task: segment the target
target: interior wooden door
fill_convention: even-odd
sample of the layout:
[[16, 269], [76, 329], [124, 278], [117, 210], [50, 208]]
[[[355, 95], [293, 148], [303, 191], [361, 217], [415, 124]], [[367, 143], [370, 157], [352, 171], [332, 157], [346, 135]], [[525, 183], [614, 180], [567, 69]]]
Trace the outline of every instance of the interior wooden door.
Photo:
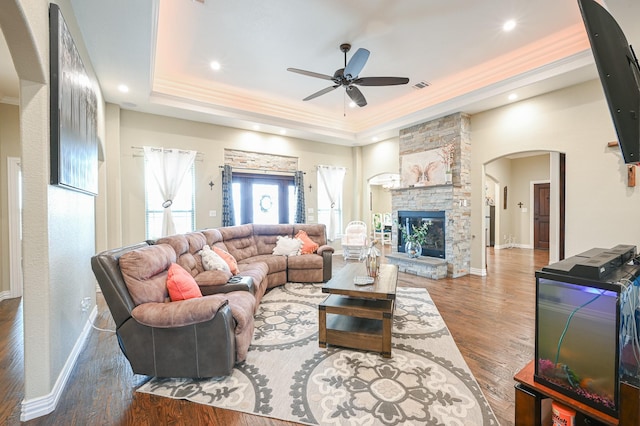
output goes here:
[[534, 184], [534, 248], [549, 250], [549, 235], [550, 231], [549, 224], [550, 202], [550, 183], [545, 183], [543, 184]]

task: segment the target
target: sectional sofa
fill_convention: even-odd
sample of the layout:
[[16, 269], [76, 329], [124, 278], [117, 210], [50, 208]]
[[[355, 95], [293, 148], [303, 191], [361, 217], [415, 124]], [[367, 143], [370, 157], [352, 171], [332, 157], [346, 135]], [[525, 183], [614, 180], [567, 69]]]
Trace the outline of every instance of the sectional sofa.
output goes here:
[[[93, 270], [116, 325], [116, 334], [122, 351], [129, 361], [134, 373], [160, 377], [211, 377], [229, 374], [236, 363], [244, 361], [250, 344], [254, 328], [253, 318], [262, 297], [268, 289], [290, 282], [312, 283], [328, 281], [331, 277], [333, 248], [327, 245], [325, 226], [320, 224], [266, 225], [249, 224], [211, 229], [166, 237], [99, 253], [91, 259]], [[203, 297], [171, 302], [167, 288], [167, 275], [172, 264], [178, 264], [193, 277]], [[234, 274], [220, 270], [205, 270], [199, 253], [205, 245], [223, 250], [232, 256], [239, 270]], [[301, 230], [319, 246], [310, 254], [284, 256], [273, 254], [280, 238], [295, 238]]]

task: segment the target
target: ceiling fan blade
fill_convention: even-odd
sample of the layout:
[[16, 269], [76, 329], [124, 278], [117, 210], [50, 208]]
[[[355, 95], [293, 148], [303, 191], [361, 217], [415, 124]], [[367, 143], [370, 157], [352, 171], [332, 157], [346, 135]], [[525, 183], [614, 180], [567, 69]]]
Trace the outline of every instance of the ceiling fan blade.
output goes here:
[[339, 85], [333, 85], [335, 86], [330, 86], [326, 88], [312, 94], [303, 99], [303, 101], [307, 101], [315, 98], [334, 90], [339, 87], [341, 86]]
[[346, 91], [348, 95], [359, 107], [363, 107], [367, 105], [367, 102], [360, 90], [356, 87], [352, 86], [346, 86]]
[[344, 76], [349, 80], [357, 78], [360, 73], [364, 67], [367, 61], [370, 54], [368, 50], [363, 48], [359, 48], [351, 58], [347, 64], [344, 70]]
[[332, 81], [334, 77], [324, 74], [322, 74], [304, 70], [293, 68], [287, 68], [287, 71], [297, 73], [308, 76], [313, 77], [319, 78]]
[[359, 78], [353, 81], [353, 84], [364, 86], [379, 86], [400, 85], [409, 83], [409, 78], [393, 77], [362, 77], [364, 78]]

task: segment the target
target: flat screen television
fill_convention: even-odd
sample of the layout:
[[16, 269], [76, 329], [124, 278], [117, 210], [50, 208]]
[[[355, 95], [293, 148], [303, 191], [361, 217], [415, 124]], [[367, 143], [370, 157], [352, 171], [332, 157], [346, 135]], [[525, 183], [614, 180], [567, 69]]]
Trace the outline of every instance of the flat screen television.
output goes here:
[[616, 131], [619, 145], [625, 163], [640, 163], [640, 67], [632, 47], [628, 42], [621, 28], [609, 12], [594, 0], [578, 0], [582, 16], [588, 35], [600, 79]]

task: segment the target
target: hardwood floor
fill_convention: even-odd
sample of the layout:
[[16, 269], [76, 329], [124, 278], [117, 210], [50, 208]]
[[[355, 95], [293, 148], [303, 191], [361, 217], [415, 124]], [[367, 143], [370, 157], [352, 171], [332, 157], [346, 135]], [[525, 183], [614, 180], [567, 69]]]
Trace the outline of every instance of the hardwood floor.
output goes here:
[[[514, 417], [514, 393], [512, 376], [534, 357], [535, 270], [548, 263], [548, 252], [519, 249], [498, 250], [495, 255], [492, 249], [488, 251], [488, 277], [471, 276], [455, 279], [432, 280], [402, 273], [399, 274], [399, 286], [426, 288], [435, 302], [462, 354], [485, 394], [501, 425], [512, 425]], [[135, 392], [136, 388], [147, 380], [146, 376], [133, 375], [119, 348], [114, 334], [93, 329], [55, 411], [49, 415], [24, 423], [30, 425], [180, 425], [184, 424], [235, 425], [293, 425], [293, 423], [229, 411], [178, 400], [173, 400]], [[20, 424], [20, 404], [23, 398], [22, 304], [19, 299], [0, 301], [0, 380], [4, 394], [0, 407], [0, 424], [15, 425]], [[97, 327], [113, 329], [114, 325], [103, 299], [99, 295]], [[341, 257], [334, 255], [334, 270], [344, 265]]]

